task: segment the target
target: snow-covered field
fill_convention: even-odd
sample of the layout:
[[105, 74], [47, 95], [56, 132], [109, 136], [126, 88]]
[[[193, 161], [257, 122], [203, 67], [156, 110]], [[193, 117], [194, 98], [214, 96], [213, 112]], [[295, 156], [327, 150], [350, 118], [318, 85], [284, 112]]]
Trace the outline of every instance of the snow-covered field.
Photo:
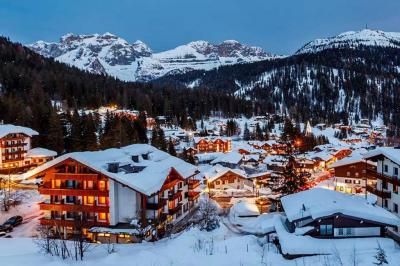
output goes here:
[[[24, 266], [37, 265], [47, 266], [52, 265], [84, 265], [88, 266], [97, 265], [133, 265], [144, 266], [183, 265], [187, 266], [204, 265], [263, 265], [280, 266], [311, 265], [315, 266], [336, 265], [352, 265], [352, 247], [344, 245], [348, 249], [342, 249], [343, 245], [337, 247], [340, 259], [343, 264], [338, 263], [338, 255], [332, 256], [316, 256], [300, 258], [293, 260], [287, 260], [282, 257], [273, 244], [265, 244], [265, 238], [261, 238], [251, 235], [236, 235], [229, 230], [222, 224], [221, 227], [211, 232], [203, 232], [196, 229], [192, 229], [170, 239], [166, 239], [153, 243], [148, 243], [125, 245], [117, 245], [115, 253], [109, 255], [104, 245], [96, 245], [87, 253], [83, 262], [75, 262], [71, 260], [63, 261], [58, 258], [40, 254], [32, 239], [28, 238], [0, 239], [0, 257], [1, 265], [13, 266], [26, 265]], [[359, 239], [356, 248], [356, 265], [373, 266], [376, 244], [374, 239]], [[390, 265], [399, 265], [400, 257], [400, 249], [390, 247], [383, 242]], [[308, 244], [299, 241], [298, 245]]]

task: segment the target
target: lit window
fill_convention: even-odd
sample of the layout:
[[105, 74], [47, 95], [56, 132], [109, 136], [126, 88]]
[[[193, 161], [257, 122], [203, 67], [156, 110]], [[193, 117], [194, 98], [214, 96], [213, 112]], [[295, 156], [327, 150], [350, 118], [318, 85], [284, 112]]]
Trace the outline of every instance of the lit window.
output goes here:
[[87, 204], [91, 204], [89, 205], [94, 204], [94, 197], [92, 196], [88, 196], [87, 199]]
[[101, 204], [105, 205], [106, 203], [106, 197], [98, 197], [98, 203]]
[[106, 220], [107, 215], [105, 214], [107, 213], [99, 213], [98, 216], [98, 220]]

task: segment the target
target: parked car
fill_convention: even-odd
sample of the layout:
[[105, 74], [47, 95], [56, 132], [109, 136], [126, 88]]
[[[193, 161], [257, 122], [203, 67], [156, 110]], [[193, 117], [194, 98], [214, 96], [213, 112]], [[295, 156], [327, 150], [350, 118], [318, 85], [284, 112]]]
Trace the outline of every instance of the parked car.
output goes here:
[[5, 226], [10, 226], [15, 227], [21, 224], [23, 220], [22, 216], [14, 216], [10, 218], [2, 225]]
[[13, 228], [13, 226], [9, 224], [3, 224], [5, 225], [0, 225], [0, 233], [5, 232], [3, 233], [10, 232], [11, 232]]
[[0, 231], [0, 237], [5, 237], [6, 236], [6, 232], [4, 231]]

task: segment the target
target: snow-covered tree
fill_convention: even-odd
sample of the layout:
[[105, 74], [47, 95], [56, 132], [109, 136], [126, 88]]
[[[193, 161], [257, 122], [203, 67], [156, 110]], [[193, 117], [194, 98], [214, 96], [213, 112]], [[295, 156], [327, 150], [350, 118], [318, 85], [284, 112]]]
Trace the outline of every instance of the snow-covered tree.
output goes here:
[[219, 223], [218, 208], [215, 202], [210, 199], [206, 198], [207, 199], [201, 199], [199, 203], [199, 225], [201, 230], [211, 231], [219, 227]]
[[376, 265], [379, 265], [388, 264], [388, 263], [385, 251], [382, 247], [379, 242], [377, 242], [378, 246], [376, 249], [377, 251], [376, 255], [374, 256], [376, 260], [377, 261], [373, 263]]

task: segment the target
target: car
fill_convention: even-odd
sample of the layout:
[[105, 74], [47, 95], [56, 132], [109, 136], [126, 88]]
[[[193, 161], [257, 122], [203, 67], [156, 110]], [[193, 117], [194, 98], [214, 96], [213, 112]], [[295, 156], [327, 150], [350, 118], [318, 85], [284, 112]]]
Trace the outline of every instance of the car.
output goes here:
[[0, 237], [5, 237], [7, 233], [4, 231], [0, 231]]
[[13, 230], [13, 226], [9, 224], [3, 224], [5, 225], [0, 225], [0, 233], [3, 232], [11, 232]]
[[15, 227], [21, 224], [23, 220], [22, 216], [14, 216], [10, 218], [2, 225], [5, 226], [10, 226]]

